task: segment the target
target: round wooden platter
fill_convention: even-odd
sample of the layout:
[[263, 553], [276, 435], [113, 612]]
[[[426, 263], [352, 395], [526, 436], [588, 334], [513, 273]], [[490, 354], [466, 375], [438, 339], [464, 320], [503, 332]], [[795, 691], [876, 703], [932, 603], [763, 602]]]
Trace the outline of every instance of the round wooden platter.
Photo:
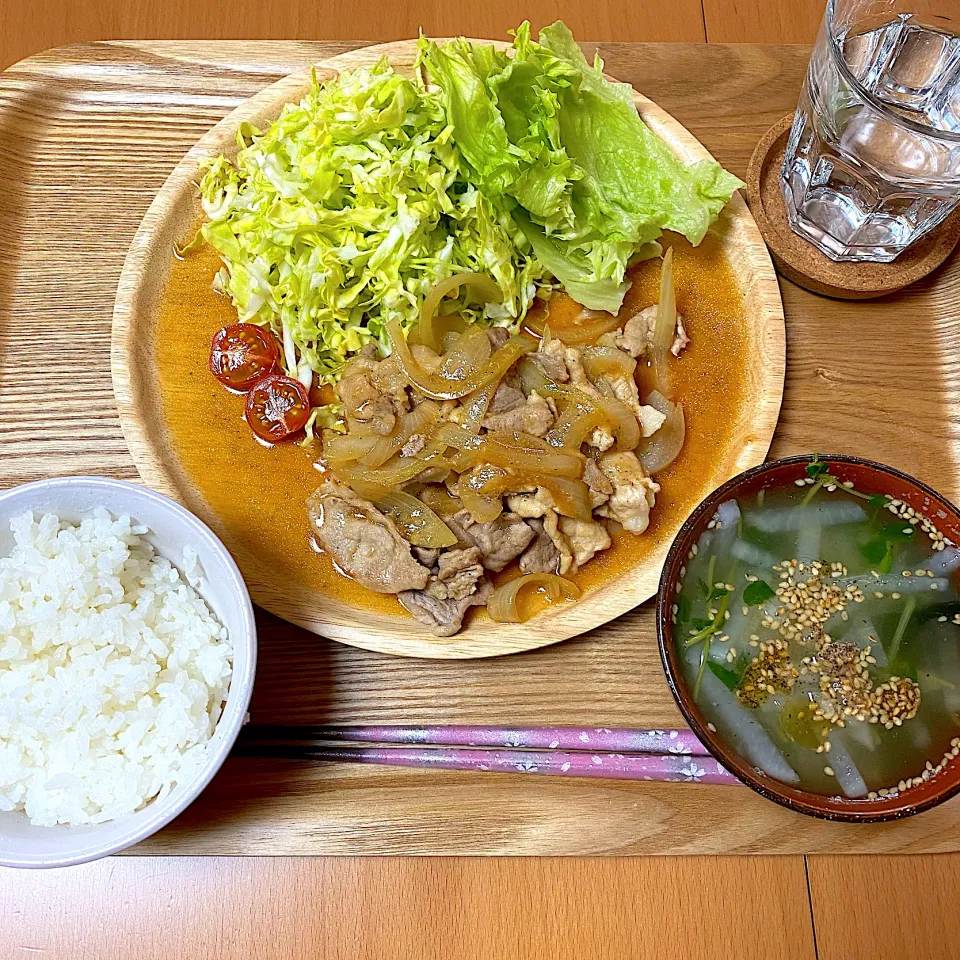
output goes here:
[[[127, 256], [117, 290], [112, 337], [112, 377], [124, 435], [144, 482], [183, 503], [214, 529], [234, 555], [256, 603], [277, 616], [323, 636], [354, 646], [397, 655], [449, 659], [495, 656], [533, 649], [573, 637], [610, 621], [655, 594], [662, 565], [676, 529], [664, 531], [655, 547], [640, 564], [585, 594], [579, 602], [552, 607], [523, 624], [501, 625], [479, 616], [454, 638], [436, 638], [410, 617], [353, 608], [334, 598], [298, 586], [240, 546], [226, 523], [207, 504], [181, 466], [165, 426], [155, 360], [155, 332], [159, 303], [170, 269], [175, 244], [182, 242], [202, 215], [196, 188], [201, 162], [219, 154], [236, 155], [236, 132], [244, 121], [265, 129], [288, 102], [299, 101], [310, 86], [309, 70], [279, 80], [237, 108], [200, 139], [171, 174], [146, 213]], [[777, 421], [783, 390], [785, 354], [784, 316], [776, 276], [761, 235], [742, 198], [737, 193], [713, 228], [741, 289], [751, 350], [743, 412], [724, 454], [704, 483], [704, 493], [741, 471], [762, 462], [769, 447]], [[411, 74], [417, 46], [412, 40], [365, 47], [316, 64], [319, 79], [387, 57], [396, 70]], [[644, 121], [686, 163], [710, 157], [709, 153], [684, 127], [648, 99], [635, 92], [635, 102]]]

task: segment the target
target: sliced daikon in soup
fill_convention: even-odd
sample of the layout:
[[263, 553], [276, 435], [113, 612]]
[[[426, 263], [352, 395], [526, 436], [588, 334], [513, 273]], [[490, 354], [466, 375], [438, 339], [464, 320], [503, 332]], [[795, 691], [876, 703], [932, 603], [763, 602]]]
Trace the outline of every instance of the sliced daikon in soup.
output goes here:
[[898, 793], [930, 777], [960, 750], [960, 551], [924, 517], [874, 491], [846, 488], [829, 475], [829, 465], [814, 463], [809, 480], [722, 503], [687, 560], [672, 630], [685, 680], [706, 719], [745, 760], [768, 775], [817, 793], [853, 799]]

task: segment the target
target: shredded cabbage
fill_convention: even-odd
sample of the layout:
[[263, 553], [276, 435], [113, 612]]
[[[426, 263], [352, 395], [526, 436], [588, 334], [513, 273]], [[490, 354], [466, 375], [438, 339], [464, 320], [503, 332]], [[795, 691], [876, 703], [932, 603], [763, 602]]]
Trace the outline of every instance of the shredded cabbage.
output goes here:
[[467, 291], [442, 306], [479, 322], [517, 327], [537, 294], [559, 282], [586, 307], [618, 312], [626, 289], [627, 264], [657, 249], [652, 243], [664, 228], [681, 232], [696, 244], [740, 182], [713, 162], [684, 167], [639, 119], [626, 86], [611, 83], [587, 63], [566, 27], [558, 21], [532, 42], [527, 22], [518, 28], [511, 54], [460, 39], [441, 46], [421, 38], [418, 70], [412, 80], [395, 73], [385, 60], [312, 86], [300, 103], [288, 104], [266, 132], [242, 128], [235, 162], [219, 156], [207, 165], [199, 187], [206, 219], [199, 236], [219, 252], [225, 266], [216, 276], [216, 289], [231, 297], [241, 321], [270, 325], [281, 340], [286, 371], [306, 383], [334, 382], [345, 360], [372, 341], [389, 353], [388, 324], [396, 322], [407, 335], [430, 288], [453, 273], [490, 274], [502, 291], [503, 303], [470, 304]]

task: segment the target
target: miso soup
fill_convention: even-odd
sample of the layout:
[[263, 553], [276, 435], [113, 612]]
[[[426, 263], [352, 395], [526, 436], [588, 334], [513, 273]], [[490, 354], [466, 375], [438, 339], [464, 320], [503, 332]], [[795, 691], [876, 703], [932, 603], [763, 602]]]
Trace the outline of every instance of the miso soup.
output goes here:
[[813, 462], [805, 479], [722, 504], [682, 567], [680, 589], [672, 610], [673, 634], [688, 687], [710, 725], [748, 762], [772, 777], [818, 794], [856, 798], [894, 795], [933, 777], [960, 748], [960, 593], [957, 588], [960, 550], [926, 519], [901, 501], [839, 483], [825, 463]]

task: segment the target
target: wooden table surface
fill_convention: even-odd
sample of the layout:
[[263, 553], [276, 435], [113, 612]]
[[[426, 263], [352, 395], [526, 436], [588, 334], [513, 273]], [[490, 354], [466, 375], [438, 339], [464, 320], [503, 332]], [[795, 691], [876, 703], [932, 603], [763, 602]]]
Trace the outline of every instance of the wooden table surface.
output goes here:
[[[951, 919], [960, 887], [960, 855], [911, 857], [846, 857], [579, 859], [118, 858], [69, 870], [43, 873], [0, 872], [0, 957], [111, 958], [297, 958], [429, 960], [436, 957], [509, 958], [802, 958], [812, 960], [855, 960], [907, 953], [932, 960], [958, 956]], [[651, 2], [510, 0], [488, 5], [416, 0], [401, 7], [365, 0], [264, 3], [260, 0], [34, 0], [6, 0], [0, 30], [0, 68], [47, 47], [81, 40], [117, 37], [220, 38], [400, 38], [424, 32], [499, 36], [525, 16], [538, 25], [562, 15], [581, 39], [764, 42], [811, 42], [823, 5], [817, 0], [682, 0]], [[10, 256], [0, 237], [0, 256]]]

